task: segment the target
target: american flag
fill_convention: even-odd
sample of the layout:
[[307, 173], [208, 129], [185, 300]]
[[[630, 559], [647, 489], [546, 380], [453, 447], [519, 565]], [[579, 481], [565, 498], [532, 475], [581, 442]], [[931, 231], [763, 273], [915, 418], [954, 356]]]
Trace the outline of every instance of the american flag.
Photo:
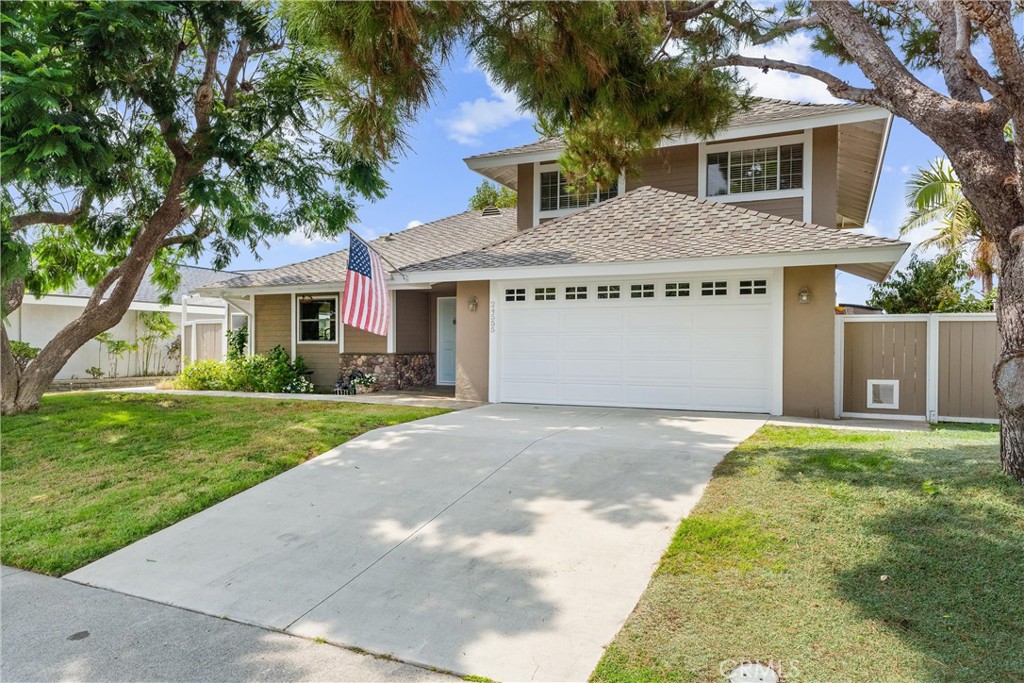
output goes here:
[[342, 323], [382, 336], [388, 335], [390, 315], [389, 296], [386, 284], [386, 273], [379, 255], [354, 233], [350, 232], [350, 243], [342, 315]]

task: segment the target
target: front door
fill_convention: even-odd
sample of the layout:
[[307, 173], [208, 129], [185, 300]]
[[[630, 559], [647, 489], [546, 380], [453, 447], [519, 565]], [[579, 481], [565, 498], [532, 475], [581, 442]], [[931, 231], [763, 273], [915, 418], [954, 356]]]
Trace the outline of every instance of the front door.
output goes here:
[[456, 301], [455, 297], [442, 297], [437, 299], [437, 328], [438, 332], [437, 353], [437, 385], [454, 385], [456, 377], [455, 367], [456, 349]]

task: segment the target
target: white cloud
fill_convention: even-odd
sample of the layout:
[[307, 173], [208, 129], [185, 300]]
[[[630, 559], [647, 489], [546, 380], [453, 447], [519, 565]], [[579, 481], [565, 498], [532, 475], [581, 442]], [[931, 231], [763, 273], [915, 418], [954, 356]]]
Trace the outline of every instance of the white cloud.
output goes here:
[[[459, 103], [457, 112], [451, 117], [440, 121], [450, 139], [464, 145], [479, 145], [482, 141], [482, 136], [522, 120], [531, 119], [532, 115], [521, 110], [517, 99], [513, 93], [501, 89], [484, 73], [491, 95], [489, 96]], [[481, 73], [478, 67], [469, 67], [468, 71]]]
[[412, 220], [407, 223], [406, 228], [407, 229], [408, 229], [422, 225], [423, 225], [423, 222], [419, 220]]
[[[739, 72], [752, 87], [754, 94], [762, 97], [816, 103], [828, 103], [841, 101], [829, 94], [825, 85], [819, 81], [808, 77], [770, 69], [766, 74], [758, 69], [747, 67], [740, 67]], [[748, 46], [739, 51], [742, 55], [752, 57], [764, 57], [802, 64], [810, 64], [813, 56], [810, 36], [797, 33], [785, 42], [776, 42], [760, 46]]]

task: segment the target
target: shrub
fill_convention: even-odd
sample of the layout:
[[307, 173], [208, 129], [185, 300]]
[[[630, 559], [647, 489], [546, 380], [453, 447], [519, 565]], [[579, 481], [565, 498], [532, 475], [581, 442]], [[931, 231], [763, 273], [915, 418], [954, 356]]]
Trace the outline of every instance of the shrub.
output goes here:
[[228, 390], [226, 379], [228, 367], [225, 363], [209, 360], [201, 360], [189, 364], [174, 382], [175, 388], [179, 389], [200, 390]]
[[30, 361], [37, 357], [41, 349], [33, 346], [25, 342], [13, 340], [10, 343], [10, 348], [19, 371], [24, 371]]
[[281, 393], [312, 393], [315, 386], [305, 377], [306, 365], [300, 356], [292, 363], [289, 353], [278, 345], [265, 355], [232, 358], [224, 362], [210, 361], [199, 361], [190, 365], [175, 379], [175, 387], [181, 389]]

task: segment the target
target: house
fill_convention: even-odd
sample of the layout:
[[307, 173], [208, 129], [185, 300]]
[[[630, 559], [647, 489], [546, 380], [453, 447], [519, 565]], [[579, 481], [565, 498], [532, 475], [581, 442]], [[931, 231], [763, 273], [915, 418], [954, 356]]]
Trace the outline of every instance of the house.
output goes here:
[[[133, 343], [146, 332], [140, 320], [140, 314], [158, 311], [166, 313], [179, 328], [178, 333], [185, 341], [186, 353], [190, 353], [193, 330], [205, 344], [199, 344], [203, 357], [220, 358], [223, 326], [227, 305], [221, 298], [193, 297], [188, 299], [188, 318], [185, 329], [181, 330], [181, 302], [190, 290], [236, 276], [237, 273], [216, 271], [200, 267], [182, 266], [180, 270], [181, 282], [171, 298], [172, 305], [161, 304], [161, 290], [152, 280], [152, 270], [148, 271], [126, 314], [118, 324], [109, 331], [113, 338]], [[5, 322], [11, 339], [23, 341], [35, 347], [44, 347], [58, 331], [80, 315], [93, 291], [85, 282], [79, 282], [70, 292], [49, 294], [36, 299], [27, 293], [21, 306]], [[88, 379], [87, 369], [98, 367], [107, 377], [112, 374], [112, 363], [99, 341], [91, 340], [73, 354], [55, 379]], [[169, 356], [167, 346], [174, 338], [158, 343], [158, 354], [147, 365], [150, 374], [173, 373], [177, 371], [178, 360]], [[136, 353], [118, 360], [118, 375], [140, 375], [144, 366]], [[213, 337], [215, 343], [206, 340]]]
[[220, 296], [250, 316], [252, 350], [260, 353], [278, 344], [305, 358], [317, 385], [329, 386], [354, 369], [376, 373], [383, 386], [454, 385], [457, 397], [484, 401], [718, 410], [830, 417], [835, 414], [835, 279], [837, 269], [875, 281], [885, 279], [909, 245], [856, 232], [869, 217], [892, 118], [881, 108], [856, 104], [806, 104], [760, 99], [711, 141], [680, 135], [665, 140], [637, 171], [581, 197], [569, 192], [557, 163], [561, 142], [554, 138], [466, 159], [467, 167], [518, 192], [518, 208], [463, 213], [374, 240], [371, 245], [397, 270], [390, 279], [393, 321], [387, 339], [338, 325], [338, 309], [346, 262], [346, 251], [220, 282], [197, 290], [206, 296]]

